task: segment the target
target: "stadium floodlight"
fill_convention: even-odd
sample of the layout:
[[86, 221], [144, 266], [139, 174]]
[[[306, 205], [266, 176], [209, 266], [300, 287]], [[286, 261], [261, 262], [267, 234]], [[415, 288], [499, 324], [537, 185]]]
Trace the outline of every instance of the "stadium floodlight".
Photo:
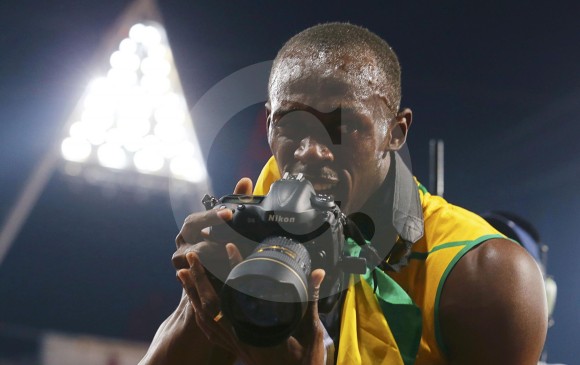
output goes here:
[[65, 173], [77, 177], [83, 176], [87, 182], [96, 184], [137, 186], [140, 192], [151, 190], [169, 191], [172, 202], [178, 201], [185, 206], [199, 200], [202, 194], [209, 191], [208, 175], [179, 79], [161, 17], [154, 0], [135, 0], [123, 14], [114, 26], [113, 37], [106, 38], [96, 66], [100, 71], [88, 84], [84, 94], [64, 126], [63, 135], [38, 163], [11, 209], [0, 231], [0, 264], [56, 168], [61, 165]]
[[68, 133], [61, 143], [62, 157], [69, 162], [97, 165], [110, 169], [131, 171], [137, 173], [168, 177], [193, 183], [198, 183], [206, 180], [207, 174], [192, 126], [186, 102], [181, 90], [168, 41], [163, 27], [158, 22], [140, 21], [131, 25], [125, 37], [120, 40], [117, 47], [111, 52], [106, 72], [90, 82], [75, 114], [79, 118], [71, 123]]

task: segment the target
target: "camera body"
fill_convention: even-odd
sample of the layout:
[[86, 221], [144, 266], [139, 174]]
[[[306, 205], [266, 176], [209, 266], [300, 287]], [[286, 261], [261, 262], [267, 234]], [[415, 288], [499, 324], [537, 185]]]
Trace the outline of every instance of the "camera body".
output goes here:
[[247, 257], [251, 250], [255, 249], [258, 243], [263, 242], [266, 238], [278, 236], [289, 238], [296, 242], [300, 242], [309, 252], [312, 262], [311, 269], [322, 268], [331, 273], [341, 260], [344, 243], [343, 228], [347, 219], [331, 196], [324, 194], [317, 194], [309, 181], [300, 174], [295, 176], [287, 174], [282, 179], [274, 182], [268, 195], [262, 196], [241, 195], [237, 194], [227, 195], [217, 200], [207, 195], [203, 202], [207, 209], [230, 209], [233, 214], [232, 220], [223, 225], [211, 227], [210, 235], [212, 239], [218, 242], [235, 242], [241, 251], [243, 257]]
[[320, 289], [319, 312], [328, 311], [336, 301], [343, 286], [344, 272], [364, 273], [366, 269], [366, 259], [346, 256], [344, 229], [347, 219], [331, 196], [316, 193], [311, 183], [300, 174], [296, 175], [285, 174], [283, 178], [273, 183], [269, 193], [264, 196], [229, 194], [219, 199], [206, 195], [202, 201], [206, 209], [230, 209], [234, 217], [226, 224], [211, 226], [210, 239], [219, 242], [235, 242], [245, 259], [230, 271], [220, 294], [222, 311], [232, 324], [237, 335], [242, 341], [255, 346], [272, 346], [280, 343], [291, 335], [304, 315], [309, 301], [309, 282], [311, 271], [318, 268], [324, 269], [326, 274]]

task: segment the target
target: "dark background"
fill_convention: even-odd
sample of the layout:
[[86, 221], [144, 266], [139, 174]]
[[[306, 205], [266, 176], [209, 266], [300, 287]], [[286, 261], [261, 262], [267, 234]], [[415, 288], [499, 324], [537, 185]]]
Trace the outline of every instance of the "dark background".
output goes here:
[[[478, 6], [466, 1], [426, 2], [391, 2], [387, 5], [363, 1], [339, 5], [333, 2], [235, 2], [213, 1], [211, 5], [193, 1], [178, 0], [159, 3], [188, 103], [191, 107], [212, 86], [235, 71], [255, 63], [273, 59], [278, 48], [292, 35], [311, 25], [328, 21], [346, 21], [365, 26], [384, 37], [398, 53], [403, 69], [403, 105], [414, 109], [414, 121], [408, 141], [416, 177], [427, 184], [428, 140], [435, 137], [446, 140], [446, 199], [476, 212], [502, 208], [519, 214], [533, 222], [550, 248], [549, 270], [559, 287], [554, 326], [550, 329], [547, 344], [550, 361], [575, 364], [579, 356], [580, 251], [576, 231], [580, 222], [580, 102], [579, 2], [571, 1], [492, 2]], [[170, 261], [177, 228], [167, 194], [138, 195], [126, 190], [110, 191], [77, 182], [55, 172], [0, 268], [0, 355], [17, 350], [19, 341], [46, 330], [83, 333], [149, 341], [163, 318], [176, 306], [180, 292]], [[0, 5], [0, 219], [4, 219], [36, 163], [48, 152], [91, 77], [98, 46], [130, 1], [71, 1], [3, 0]], [[237, 179], [246, 173], [255, 178], [267, 155], [266, 145], [260, 142], [263, 114], [260, 106], [251, 107], [236, 115], [219, 135], [226, 152], [210, 157], [210, 173], [218, 196], [229, 192]], [[242, 159], [245, 150], [260, 155], [258, 159]], [[211, 120], [196, 121], [198, 128]]]

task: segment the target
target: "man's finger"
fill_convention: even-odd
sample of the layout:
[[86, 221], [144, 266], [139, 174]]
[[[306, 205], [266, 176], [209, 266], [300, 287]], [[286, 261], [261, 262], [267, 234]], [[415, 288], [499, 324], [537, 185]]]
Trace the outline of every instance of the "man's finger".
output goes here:
[[195, 286], [194, 292], [197, 294], [196, 322], [200, 328], [211, 342], [229, 349], [233, 349], [230, 343], [231, 331], [231, 327], [219, 309], [219, 299], [209, 280], [207, 275], [196, 253], [187, 253], [187, 259], [191, 266], [189, 271], [192, 275], [192, 280]]
[[201, 230], [206, 227], [222, 224], [232, 218], [232, 212], [228, 209], [214, 209], [203, 212], [193, 213], [186, 218], [182, 227], [175, 241], [178, 248], [182, 245], [187, 243], [192, 244], [197, 243], [202, 238], [201, 234]]
[[209, 266], [213, 269], [217, 269], [218, 266], [227, 264], [227, 253], [223, 245], [214, 242], [206, 241], [202, 241], [193, 245], [187, 244], [178, 247], [171, 260], [173, 265], [177, 270], [191, 267], [191, 264], [187, 262], [186, 255], [190, 252], [194, 252], [198, 254], [204, 264]]
[[322, 269], [316, 269], [311, 273], [309, 287], [309, 300], [308, 307], [302, 322], [298, 330], [298, 337], [302, 334], [308, 335], [312, 330], [312, 329], [317, 327], [319, 322], [318, 309], [318, 302], [320, 294], [320, 287], [325, 275], [325, 271]]
[[311, 296], [311, 301], [316, 302], [318, 301], [320, 292], [320, 287], [323, 280], [325, 276], [325, 271], [322, 269], [315, 269], [311, 274], [310, 280]]
[[206, 316], [208, 318], [213, 318], [219, 311], [219, 300], [216, 293], [207, 276], [205, 270], [200, 261], [199, 256], [195, 253], [191, 252], [186, 255], [191, 265], [191, 271], [193, 274], [193, 278], [196, 290], [200, 303], [201, 314]]
[[310, 290], [309, 303], [304, 319], [306, 325], [304, 326], [303, 330], [310, 331], [315, 328], [319, 325], [318, 304], [320, 293], [320, 287], [325, 275], [325, 271], [322, 269], [316, 269], [311, 273], [309, 286]]
[[253, 191], [253, 184], [252, 180], [246, 177], [244, 177], [238, 181], [234, 190], [234, 194], [236, 194], [251, 195]]
[[177, 276], [181, 283], [196, 313], [200, 305], [199, 298], [195, 290], [195, 285], [192, 274], [189, 269], [182, 269], [177, 272]]
[[243, 260], [242, 256], [238, 249], [236, 245], [232, 243], [228, 243], [227, 245], [226, 243], [226, 250], [227, 252], [230, 265], [230, 268], [233, 268]]
[[320, 287], [325, 275], [325, 271], [322, 269], [317, 269], [311, 272], [309, 290], [310, 290], [308, 308], [302, 321], [293, 335], [302, 345], [314, 350], [312, 346], [316, 345], [317, 346], [322, 344], [322, 340], [323, 334], [322, 325], [319, 318], [318, 311], [318, 301], [320, 294]]

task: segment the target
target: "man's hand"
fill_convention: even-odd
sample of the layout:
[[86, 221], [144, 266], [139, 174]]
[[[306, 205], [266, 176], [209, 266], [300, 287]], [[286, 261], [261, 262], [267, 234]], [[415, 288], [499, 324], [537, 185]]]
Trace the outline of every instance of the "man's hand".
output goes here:
[[[318, 316], [318, 299], [320, 286], [325, 274], [323, 270], [316, 270], [311, 274], [310, 293], [312, 300], [309, 305], [306, 314], [294, 336], [279, 346], [268, 348], [257, 348], [241, 343], [237, 338], [231, 325], [226, 318], [222, 318], [217, 288], [219, 284], [214, 275], [224, 280], [231, 268], [241, 262], [242, 258], [236, 246], [232, 242], [225, 245], [209, 240], [207, 227], [222, 224], [232, 218], [231, 210], [224, 209], [195, 213], [187, 217], [176, 239], [177, 250], [171, 259], [184, 289], [184, 294], [178, 308], [160, 327], [146, 356], [139, 364], [213, 364], [232, 363], [236, 356], [246, 364], [270, 364], [274, 361], [280, 364], [301, 364], [322, 365], [324, 360], [323, 328]], [[239, 180], [233, 194], [244, 194], [248, 195], [252, 193], [252, 183], [249, 178]], [[208, 265], [212, 268], [211, 272], [205, 269]]]
[[[176, 309], [160, 326], [145, 356], [141, 361], [139, 365], [166, 364], [218, 364], [233, 363], [235, 357], [229, 353], [220, 349], [216, 351], [216, 346], [209, 342], [204, 332], [199, 328], [190, 298], [185, 289], [180, 302]], [[210, 226], [222, 224], [231, 218], [231, 210], [211, 210], [206, 212], [194, 213], [187, 217], [175, 241], [177, 248], [172, 258], [172, 262], [178, 274], [181, 269], [190, 269], [186, 254], [194, 252], [212, 267], [222, 268], [223, 272], [217, 272], [218, 276], [226, 276], [229, 266], [225, 246], [208, 240], [207, 233], [203, 229]], [[239, 181], [233, 193], [242, 194], [251, 194], [252, 182], [246, 178]]]
[[[240, 342], [236, 336], [229, 321], [221, 316], [219, 298], [208, 277], [197, 253], [189, 252], [186, 256], [191, 268], [179, 270], [178, 275], [184, 286], [194, 310], [197, 325], [211, 342], [226, 349], [237, 356], [246, 364], [270, 364], [274, 361], [279, 364], [323, 364], [324, 358], [323, 331], [318, 316], [318, 301], [320, 285], [324, 277], [324, 271], [320, 269], [316, 270], [312, 273], [310, 286], [311, 290], [310, 296], [312, 300], [309, 304], [306, 314], [294, 337], [290, 337], [286, 342], [278, 346], [267, 348], [257, 348]], [[232, 267], [241, 262], [242, 258], [235, 245], [230, 243], [226, 247]]]
[[[225, 349], [239, 357], [246, 364], [271, 364], [273, 360], [280, 364], [322, 364], [324, 359], [323, 331], [318, 316], [318, 301], [320, 286], [325, 274], [323, 270], [316, 270], [312, 273], [310, 286], [312, 302], [308, 306], [307, 312], [295, 336], [290, 338], [281, 345], [269, 348], [256, 348], [240, 342], [236, 336], [232, 326], [227, 319], [221, 316], [219, 297], [209, 275], [202, 264], [210, 257], [220, 259], [220, 253], [213, 243], [205, 241], [192, 245], [187, 243], [207, 238], [207, 231], [203, 230], [206, 226], [220, 224], [232, 218], [232, 212], [228, 210], [216, 211], [197, 214], [188, 217], [176, 241], [178, 245], [178, 251], [174, 257], [174, 264], [178, 270], [177, 275], [183, 286], [193, 308], [196, 324], [210, 342]], [[232, 243], [228, 243], [225, 247], [228, 261], [227, 271], [242, 261], [242, 257], [236, 246]], [[248, 179], [242, 179], [236, 186], [234, 194], [252, 194], [252, 182]], [[183, 268], [183, 255], [189, 267]]]

